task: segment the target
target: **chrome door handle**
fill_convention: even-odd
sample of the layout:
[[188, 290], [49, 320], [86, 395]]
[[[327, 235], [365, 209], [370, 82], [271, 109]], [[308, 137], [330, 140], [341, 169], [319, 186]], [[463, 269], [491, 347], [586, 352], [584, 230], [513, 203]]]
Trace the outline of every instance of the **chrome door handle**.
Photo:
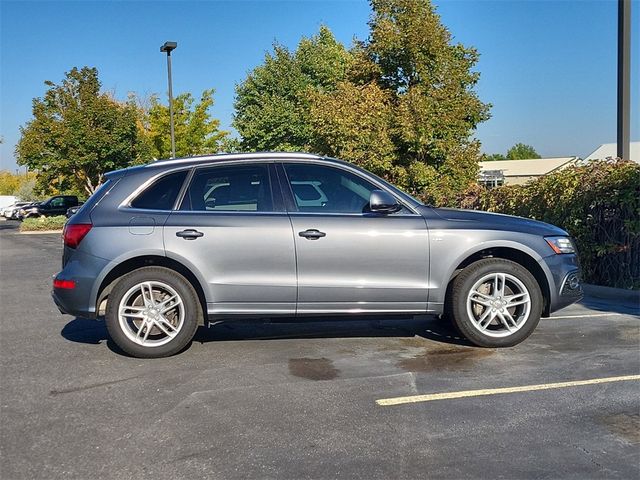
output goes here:
[[326, 233], [320, 231], [316, 229], [310, 229], [303, 231], [299, 232], [299, 236], [312, 240], [316, 240], [318, 239], [326, 236]]
[[204, 237], [204, 233], [198, 231], [193, 229], [187, 229], [182, 231], [176, 232], [176, 236], [179, 237], [183, 238], [187, 240], [194, 240], [200, 237]]

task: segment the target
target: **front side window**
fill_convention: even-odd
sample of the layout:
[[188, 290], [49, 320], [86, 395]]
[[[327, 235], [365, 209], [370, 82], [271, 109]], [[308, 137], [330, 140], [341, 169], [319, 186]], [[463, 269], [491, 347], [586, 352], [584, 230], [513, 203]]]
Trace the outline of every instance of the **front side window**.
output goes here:
[[169, 174], [162, 177], [154, 182], [131, 202], [131, 206], [134, 208], [158, 210], [171, 210], [175, 203], [183, 183], [187, 174], [187, 170]]
[[196, 171], [181, 206], [181, 210], [221, 212], [235, 211], [240, 212], [268, 212], [273, 210], [270, 185], [267, 165], [237, 165], [206, 168]]
[[378, 187], [354, 174], [341, 169], [312, 164], [284, 164], [285, 169], [297, 209], [302, 212], [337, 213], [365, 213], [369, 203], [370, 193]]

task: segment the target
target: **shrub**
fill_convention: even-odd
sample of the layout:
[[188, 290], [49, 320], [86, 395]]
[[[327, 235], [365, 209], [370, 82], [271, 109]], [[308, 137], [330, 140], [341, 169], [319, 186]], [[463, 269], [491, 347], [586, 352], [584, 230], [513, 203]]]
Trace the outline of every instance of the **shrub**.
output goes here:
[[568, 231], [576, 241], [585, 281], [596, 284], [624, 288], [640, 288], [640, 166], [632, 161], [594, 161], [582, 166], [571, 167], [551, 174], [524, 185], [505, 186], [489, 190], [470, 190], [466, 196], [458, 198], [458, 206], [527, 217], [554, 224]]
[[67, 219], [65, 216], [53, 216], [51, 217], [27, 218], [20, 224], [20, 231], [24, 232], [27, 231], [37, 231], [58, 230], [62, 230]]

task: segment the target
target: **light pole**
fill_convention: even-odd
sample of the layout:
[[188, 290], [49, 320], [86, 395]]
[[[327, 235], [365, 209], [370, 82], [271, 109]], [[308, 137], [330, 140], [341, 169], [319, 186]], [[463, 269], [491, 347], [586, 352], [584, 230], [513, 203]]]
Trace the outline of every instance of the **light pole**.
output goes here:
[[618, 0], [618, 61], [617, 84], [617, 157], [627, 160], [630, 160], [630, 109], [631, 99], [630, 94], [631, 60], [631, 0]]
[[171, 51], [177, 48], [177, 42], [165, 42], [160, 48], [160, 52], [166, 52], [167, 56], [168, 80], [169, 107], [170, 113], [170, 124], [171, 146], [171, 158], [175, 158], [175, 136], [174, 127], [173, 104], [172, 85], [171, 62]]

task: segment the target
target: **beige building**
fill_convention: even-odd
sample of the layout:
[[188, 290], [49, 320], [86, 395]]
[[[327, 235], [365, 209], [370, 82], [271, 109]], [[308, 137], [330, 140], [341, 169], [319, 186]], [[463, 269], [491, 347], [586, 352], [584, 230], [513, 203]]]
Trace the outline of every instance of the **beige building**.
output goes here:
[[579, 159], [579, 157], [572, 157], [545, 158], [535, 159], [513, 160], [488, 161], [479, 162], [480, 168], [480, 183], [490, 186], [521, 184], [575, 164]]
[[[609, 158], [617, 158], [617, 144], [615, 143], [601, 144], [597, 149], [585, 158], [585, 161], [598, 160], [605, 160]], [[630, 142], [630, 160], [640, 164], [640, 142]]]

